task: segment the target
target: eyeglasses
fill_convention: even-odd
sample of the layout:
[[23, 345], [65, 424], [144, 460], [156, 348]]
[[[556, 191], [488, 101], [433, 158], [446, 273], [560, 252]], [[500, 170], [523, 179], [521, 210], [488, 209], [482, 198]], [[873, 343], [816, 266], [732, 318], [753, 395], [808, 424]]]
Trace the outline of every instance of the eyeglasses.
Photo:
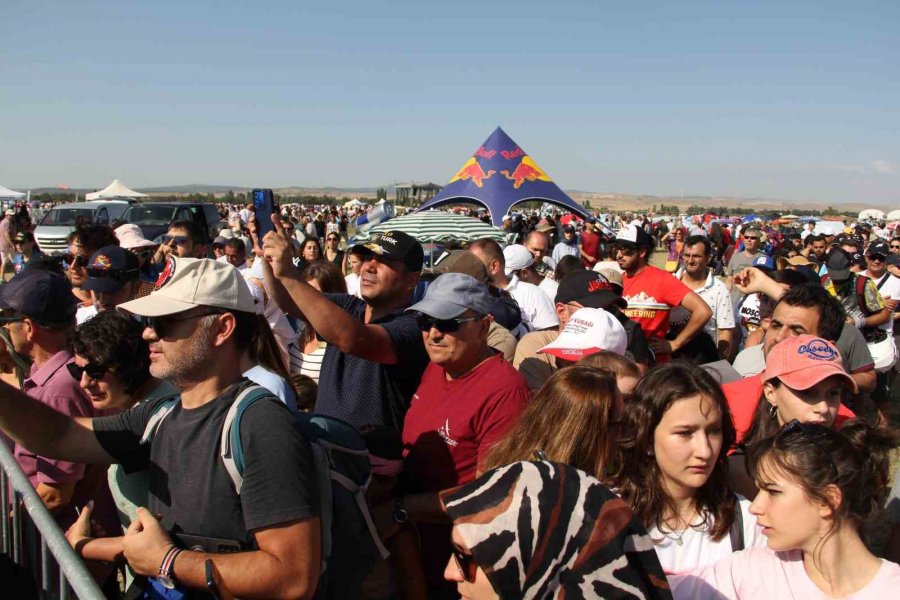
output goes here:
[[178, 236], [164, 235], [162, 238], [162, 242], [168, 245], [173, 241], [175, 245], [182, 246], [184, 245], [191, 239], [187, 236]]
[[62, 260], [65, 270], [72, 267], [79, 268], [83, 268], [87, 265], [88, 261], [87, 257], [83, 255], [74, 255], [71, 253], [67, 253], [62, 256]]
[[80, 382], [84, 373], [87, 373], [88, 377], [93, 380], [98, 381], [102, 379], [110, 369], [106, 366], [89, 363], [83, 366], [79, 366], [73, 362], [66, 364], [66, 368], [73, 379]]
[[784, 426], [778, 436], [794, 433], [799, 431], [812, 443], [823, 456], [827, 458], [832, 467], [835, 479], [838, 477], [839, 471], [830, 453], [826, 452], [824, 448], [817, 441], [806, 425], [797, 419], [793, 419]]
[[420, 314], [417, 318], [417, 322], [419, 327], [423, 332], [428, 331], [433, 327], [442, 333], [452, 333], [458, 331], [463, 324], [473, 321], [480, 320], [484, 316], [479, 316], [468, 318], [442, 319], [434, 319], [425, 315]]
[[877, 262], [884, 262], [886, 258], [886, 256], [881, 254], [871, 254], [873, 255], [868, 255], [867, 257], [870, 261]]
[[153, 317], [141, 316], [140, 321], [143, 328], [149, 328], [154, 331], [157, 337], [161, 339], [167, 337], [171, 332], [172, 324], [177, 322], [190, 320], [211, 315], [217, 315], [222, 313], [219, 311], [210, 311], [188, 316], [177, 317], [173, 316]]
[[452, 550], [453, 555], [460, 573], [464, 580], [469, 583], [474, 583], [476, 577], [478, 566], [474, 560], [474, 556], [463, 552], [454, 546]]

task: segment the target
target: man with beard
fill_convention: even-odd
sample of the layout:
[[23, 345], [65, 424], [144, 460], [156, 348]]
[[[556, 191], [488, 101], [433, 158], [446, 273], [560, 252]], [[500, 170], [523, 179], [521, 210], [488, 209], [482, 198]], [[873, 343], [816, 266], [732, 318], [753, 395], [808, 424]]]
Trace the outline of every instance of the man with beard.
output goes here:
[[[143, 402], [131, 410], [107, 418], [70, 418], [30, 399], [6, 384], [0, 384], [0, 427], [19, 444], [38, 454], [87, 463], [121, 463], [128, 472], [150, 468], [149, 507], [137, 509], [137, 517], [124, 537], [109, 539], [137, 574], [155, 578], [157, 586], [207, 590], [206, 562], [211, 560], [228, 590], [240, 597], [312, 597], [318, 581], [321, 551], [318, 494], [311, 448], [286, 407], [274, 395], [255, 402], [241, 415], [241, 433], [245, 455], [242, 490], [238, 494], [224, 464], [218, 457], [226, 414], [241, 392], [251, 385], [235, 367], [255, 340], [257, 331], [254, 301], [242, 276], [230, 265], [213, 260], [169, 258], [157, 289], [151, 295], [122, 305], [118, 309], [142, 317], [144, 339], [149, 342], [152, 376], [170, 381], [181, 394], [147, 443], [145, 436], [152, 418], [159, 418], [162, 400]], [[229, 553], [200, 551], [196, 547], [233, 548]]]
[[[655, 355], [656, 362], [669, 362], [671, 356], [702, 330], [711, 317], [712, 312], [703, 299], [667, 272], [648, 264], [653, 245], [652, 239], [643, 229], [630, 225], [618, 231], [615, 242], [617, 247], [616, 258], [618, 264], [625, 274], [623, 278], [623, 297], [629, 305], [624, 314], [640, 325]], [[671, 340], [665, 339], [669, 329], [670, 310], [680, 305], [692, 315], [681, 331]]]

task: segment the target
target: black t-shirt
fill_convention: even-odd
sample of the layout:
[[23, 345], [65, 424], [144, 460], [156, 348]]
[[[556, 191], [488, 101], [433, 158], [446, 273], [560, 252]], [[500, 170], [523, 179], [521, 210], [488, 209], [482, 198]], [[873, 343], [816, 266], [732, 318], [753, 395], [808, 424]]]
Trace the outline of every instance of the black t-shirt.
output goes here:
[[614, 314], [625, 330], [627, 339], [627, 345], [626, 349], [632, 356], [635, 362], [647, 365], [652, 366], [654, 360], [645, 336], [641, 328], [639, 323], [627, 318], [623, 313], [615, 310]]
[[319, 505], [314, 466], [310, 445], [295, 424], [295, 418], [277, 398], [259, 400], [244, 413], [240, 428], [245, 461], [242, 490], [239, 498], [220, 456], [220, 439], [226, 413], [238, 394], [252, 382], [244, 380], [230, 388], [220, 397], [198, 408], [184, 409], [179, 402], [156, 431], [151, 444], [139, 444], [148, 420], [163, 399], [142, 403], [118, 415], [93, 419], [94, 434], [106, 451], [129, 472], [150, 468], [149, 511], [162, 516], [163, 526], [172, 533], [239, 541], [246, 549], [254, 546], [251, 531], [319, 515]]
[[[399, 311], [369, 323], [385, 328], [390, 338], [397, 361], [394, 365], [384, 365], [342, 352], [331, 343], [327, 346], [321, 367], [315, 412], [341, 419], [358, 428], [369, 425], [384, 425], [402, 430], [403, 418], [429, 361], [424, 345], [422, 334], [412, 314]], [[327, 297], [361, 322], [365, 316], [366, 302], [356, 297], [344, 294], [326, 294]]]

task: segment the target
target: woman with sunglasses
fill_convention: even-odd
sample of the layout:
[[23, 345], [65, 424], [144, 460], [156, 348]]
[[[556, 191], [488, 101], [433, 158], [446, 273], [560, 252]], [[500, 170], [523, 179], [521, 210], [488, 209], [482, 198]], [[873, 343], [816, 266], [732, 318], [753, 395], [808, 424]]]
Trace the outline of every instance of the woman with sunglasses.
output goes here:
[[805, 423], [834, 427], [848, 418], [839, 414], [840, 402], [858, 392], [855, 381], [845, 372], [839, 351], [833, 343], [813, 335], [802, 335], [785, 339], [773, 347], [766, 358], [766, 370], [762, 373], [763, 389], [751, 425], [738, 448], [729, 457], [729, 483], [732, 489], [749, 498], [754, 497], [758, 491], [745, 466], [746, 449], [778, 432], [785, 424], [795, 419]]
[[574, 365], [555, 372], [526, 406], [522, 414], [507, 434], [492, 448], [479, 466], [479, 473], [519, 461], [540, 458], [573, 466], [605, 481], [616, 441], [614, 434], [624, 411], [624, 401], [616, 386], [616, 380], [612, 372], [585, 365]]
[[736, 550], [765, 543], [749, 511], [749, 502], [731, 492], [727, 484], [727, 452], [736, 437], [728, 405], [718, 383], [702, 368], [670, 363], [652, 370], [640, 381], [626, 407], [624, 423], [619, 438], [618, 471], [612, 479], [613, 485], [648, 530], [663, 567], [667, 573], [679, 573], [713, 563]]
[[663, 599], [671, 597], [664, 574], [643, 526], [623, 501], [593, 477], [568, 465], [541, 461], [537, 462], [518, 462], [490, 471], [474, 481], [442, 494], [441, 500], [453, 522], [451, 537], [453, 551], [444, 571], [444, 577], [455, 584], [459, 595], [470, 600], [536, 598], [592, 599], [597, 598], [635, 599]]
[[695, 599], [759, 599], [824, 598], [885, 599], [895, 597], [900, 589], [900, 565], [874, 557], [863, 541], [861, 531], [879, 512], [887, 495], [891, 454], [900, 441], [896, 432], [882, 428], [870, 428], [859, 420], [849, 421], [839, 432], [820, 424], [806, 424], [794, 419], [773, 436], [761, 440], [749, 449], [748, 464], [760, 490], [750, 508], [767, 539], [767, 546], [736, 553], [715, 564], [670, 580], [676, 598]]
[[345, 253], [339, 249], [340, 241], [340, 237], [338, 231], [329, 231], [325, 238], [326, 240], [324, 252], [324, 258], [341, 268]]
[[29, 231], [20, 231], [14, 238], [16, 253], [13, 258], [14, 274], [20, 273], [27, 263], [35, 256], [44, 255], [37, 244], [33, 233]]

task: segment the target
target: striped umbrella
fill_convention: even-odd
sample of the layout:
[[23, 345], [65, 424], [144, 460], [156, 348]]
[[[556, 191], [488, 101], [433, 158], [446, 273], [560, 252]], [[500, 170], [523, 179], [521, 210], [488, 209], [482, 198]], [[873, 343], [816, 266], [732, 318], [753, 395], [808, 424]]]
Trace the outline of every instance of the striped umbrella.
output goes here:
[[367, 240], [372, 233], [391, 231], [403, 231], [416, 239], [421, 243], [444, 242], [453, 240], [458, 241], [471, 241], [481, 238], [490, 238], [504, 244], [509, 242], [509, 238], [516, 236], [491, 225], [485, 223], [475, 218], [439, 210], [430, 210], [412, 213], [391, 219], [376, 226], [364, 233], [360, 232], [355, 236], [354, 240]]

